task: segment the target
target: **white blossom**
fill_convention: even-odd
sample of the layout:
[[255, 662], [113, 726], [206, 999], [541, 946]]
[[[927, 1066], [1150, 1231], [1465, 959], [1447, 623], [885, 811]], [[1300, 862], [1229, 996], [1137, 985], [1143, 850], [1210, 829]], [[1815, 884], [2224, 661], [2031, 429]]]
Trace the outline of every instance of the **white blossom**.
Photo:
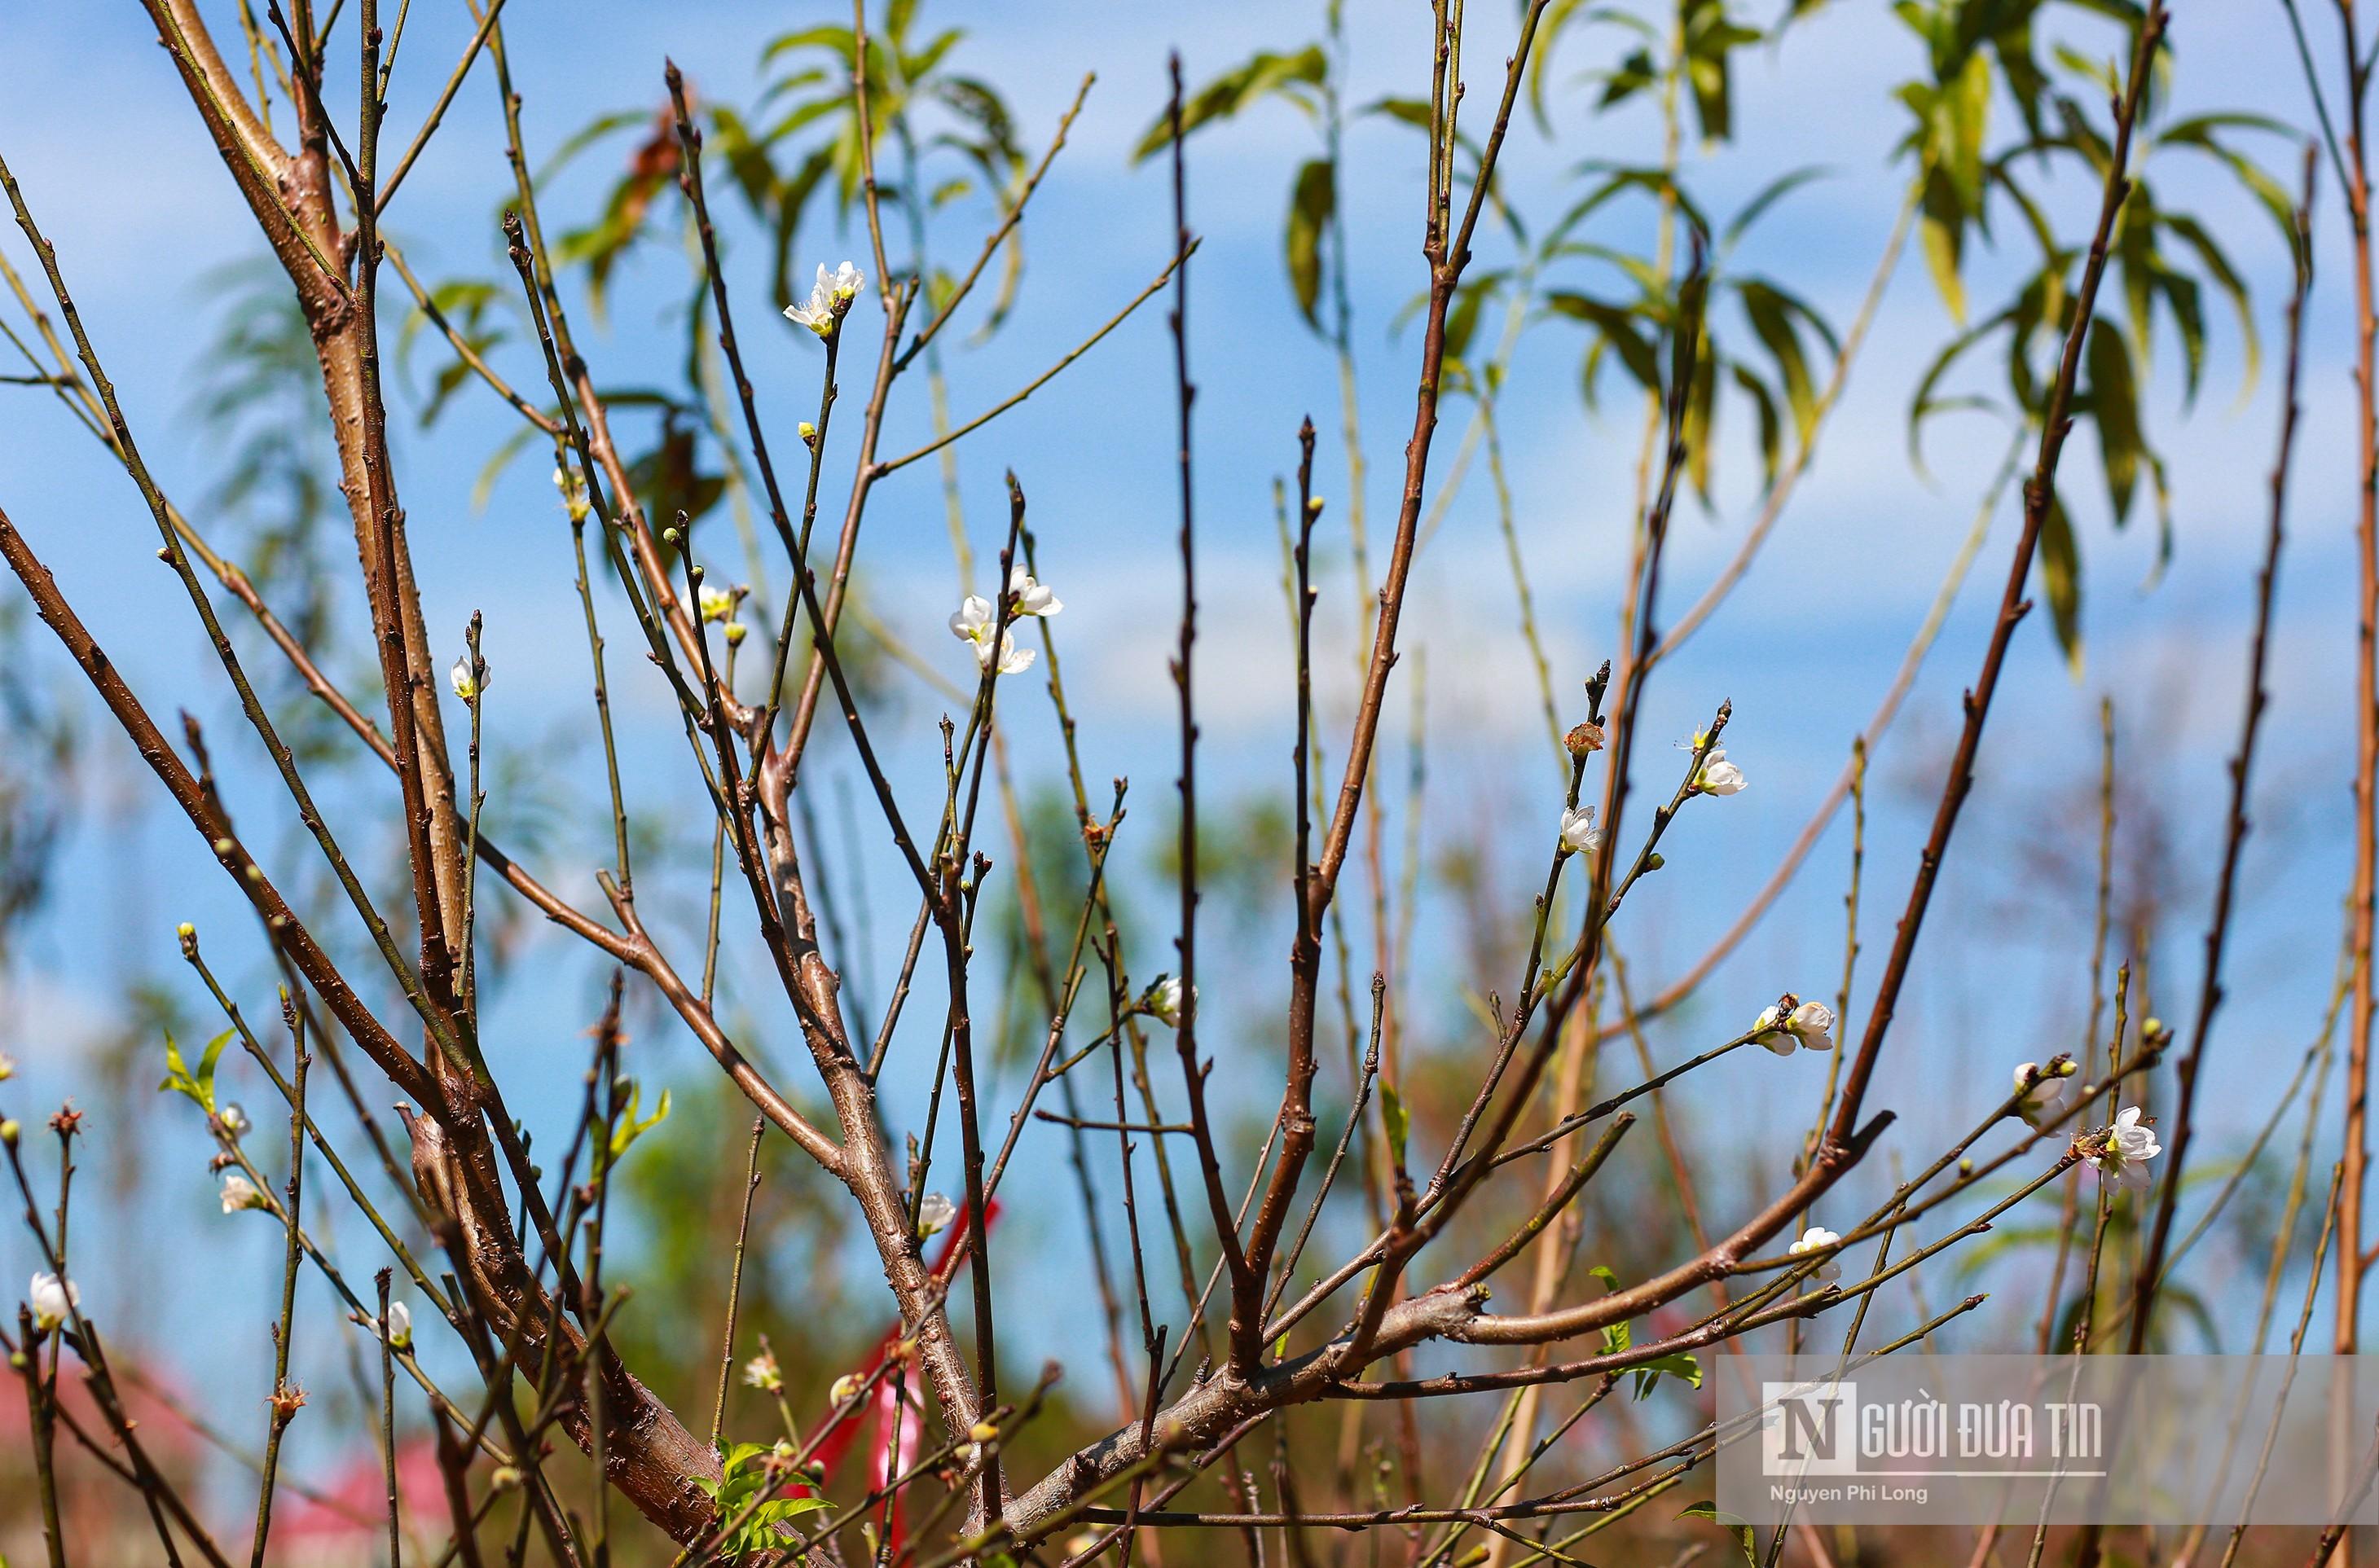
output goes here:
[[782, 1377], [780, 1368], [772, 1354], [763, 1352], [746, 1363], [743, 1371], [743, 1379], [747, 1386], [772, 1392], [782, 1389]]
[[[2012, 1085], [2023, 1096], [2017, 1106], [2018, 1115], [2029, 1125], [2039, 1128], [2053, 1124], [2064, 1114], [2073, 1098], [2074, 1088], [2070, 1080], [2028, 1061], [2018, 1065], [2012, 1075]], [[2027, 1082], [2036, 1072], [2041, 1076], [2027, 1088]]]
[[2141, 1125], [2142, 1110], [2135, 1106], [2124, 1108], [2106, 1133], [2104, 1148], [2089, 1158], [2099, 1172], [2102, 1182], [2111, 1182], [2120, 1191], [2144, 1192], [2151, 1181], [2145, 1164], [2163, 1151], [2153, 1128]]
[[412, 1324], [409, 1308], [402, 1301], [391, 1301], [386, 1309], [385, 1321], [389, 1345], [393, 1349], [404, 1349], [410, 1346], [412, 1339]]
[[[1185, 996], [1183, 983], [1177, 977], [1167, 977], [1152, 990], [1148, 999], [1148, 1009], [1165, 1024], [1178, 1029], [1181, 1019]], [[1188, 998], [1194, 1007], [1196, 994], [1193, 988], [1188, 994]]]
[[[1034, 649], [1017, 646], [1012, 632], [1002, 631], [997, 640], [997, 674], [1007, 675], [1019, 673], [1032, 666], [1037, 656]], [[988, 637], [977, 645], [976, 652], [979, 666], [989, 669], [993, 661], [993, 645]]]
[[947, 1228], [958, 1215], [958, 1207], [949, 1198], [938, 1193], [928, 1193], [919, 1201], [917, 1227], [920, 1238], [929, 1237]]
[[733, 613], [736, 604], [736, 597], [731, 589], [710, 586], [706, 584], [698, 590], [698, 605], [702, 618], [706, 621], [725, 621]]
[[564, 501], [566, 512], [573, 522], [583, 522], [592, 509], [584, 481], [562, 466], [557, 465], [553, 473], [553, 482]]
[[29, 1290], [29, 1302], [37, 1326], [44, 1331], [55, 1329], [68, 1319], [80, 1301], [78, 1286], [70, 1282], [62, 1282], [55, 1273], [39, 1272], [31, 1276]]
[[261, 1209], [267, 1207], [267, 1201], [261, 1192], [241, 1173], [235, 1171], [226, 1176], [220, 1189], [222, 1212], [227, 1215], [249, 1209]]
[[1724, 748], [1715, 748], [1709, 753], [1696, 777], [1693, 788], [1698, 792], [1721, 796], [1733, 794], [1745, 788], [1747, 781], [1740, 767], [1727, 760]]
[[241, 1136], [250, 1128], [251, 1124], [242, 1106], [236, 1102], [227, 1102], [220, 1107], [217, 1116], [227, 1134], [235, 1138]]
[[[997, 674], [1016, 674], [1030, 667], [1036, 657], [1034, 650], [1016, 646], [1012, 631], [999, 631], [995, 644], [996, 621], [991, 603], [980, 596], [969, 595], [947, 623], [953, 635], [973, 646], [979, 668], [991, 669], [996, 648]], [[1049, 612], [1054, 613], [1056, 606], [1053, 598]]]
[[[1805, 1230], [1802, 1236], [1787, 1248], [1788, 1256], [1802, 1257], [1838, 1246], [1842, 1240], [1841, 1235], [1824, 1227], [1813, 1225]], [[1829, 1254], [1808, 1277], [1817, 1282], [1833, 1282], [1841, 1277], [1841, 1267], [1834, 1256]]]
[[1591, 855], [1598, 850], [1603, 836], [1595, 825], [1595, 809], [1589, 806], [1564, 810], [1561, 823], [1560, 844], [1564, 851]]
[[483, 660], [478, 663], [475, 673], [473, 657], [468, 653], [457, 658], [450, 669], [450, 683], [456, 696], [467, 703], [475, 701], [491, 681], [491, 672]]
[[1831, 1009], [1821, 1002], [1811, 1001], [1803, 1003], [1793, 1011], [1785, 1025], [1788, 1031], [1796, 1036], [1805, 1049], [1829, 1052], [1834, 1047], [1831, 1032], [1836, 1020]]
[[1021, 616], [1050, 616], [1060, 612], [1064, 607], [1048, 585], [1039, 583], [1021, 564], [1012, 568], [1008, 587], [1015, 615]]
[[1820, 1001], [1801, 1002], [1788, 994], [1779, 1004], [1764, 1009], [1755, 1021], [1752, 1032], [1755, 1041], [1779, 1055], [1790, 1055], [1796, 1047], [1818, 1051], [1830, 1051], [1834, 1044], [1831, 1032], [1836, 1021], [1831, 1009]]
[[949, 619], [948, 624], [952, 634], [963, 641], [980, 645], [988, 635], [994, 621], [991, 603], [980, 596], [969, 595], [963, 599], [960, 608]]
[[823, 339], [831, 335], [839, 320], [864, 284], [864, 276], [847, 259], [830, 275], [822, 262], [818, 266], [813, 288], [806, 305], [787, 307], [785, 317]]
[[858, 1373], [847, 1373], [834, 1381], [829, 1390], [829, 1404], [839, 1407], [848, 1403], [856, 1396], [865, 1381]]

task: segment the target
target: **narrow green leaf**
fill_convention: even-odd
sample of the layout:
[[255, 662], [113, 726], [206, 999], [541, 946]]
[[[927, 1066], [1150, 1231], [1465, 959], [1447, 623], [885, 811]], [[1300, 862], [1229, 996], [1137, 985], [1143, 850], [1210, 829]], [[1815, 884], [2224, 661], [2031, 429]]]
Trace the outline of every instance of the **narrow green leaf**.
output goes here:
[[1309, 326], [1319, 333], [1322, 329], [1317, 314], [1322, 271], [1322, 238], [1335, 211], [1335, 166], [1327, 159], [1308, 160], [1299, 169], [1293, 187], [1286, 223], [1286, 265], [1298, 306]]
[[1662, 383], [1658, 354], [1652, 341], [1639, 330], [1633, 313], [1615, 305], [1570, 291], [1552, 291], [1546, 295], [1547, 307], [1555, 312], [1584, 322], [1594, 329], [1597, 339], [1609, 344], [1641, 388], [1648, 392], [1659, 392]]
[[2105, 472], [2118, 527], [2127, 523], [2144, 446], [2131, 353], [2121, 334], [2103, 320], [2093, 322], [2087, 344], [2090, 404], [2099, 434]]
[[1920, 216], [1920, 238], [1925, 258], [1937, 290], [1955, 324], [1964, 325], [1967, 304], [1961, 273], [1965, 217], [1950, 182], [1937, 169], [1927, 174]]
[[2083, 646], [2080, 621], [2081, 585], [2080, 563], [2071, 525], [2059, 499], [2052, 497], [2041, 531], [2038, 546], [2039, 565], [2050, 609], [2053, 629], [2072, 675], [2078, 681], [2083, 672]]
[[[1180, 130], [1184, 138], [1210, 122], [1231, 118], [1268, 95], [1283, 96], [1307, 109], [1312, 107], [1295, 91], [1298, 84], [1320, 84], [1327, 75], [1327, 61], [1319, 45], [1311, 45], [1288, 55], [1262, 50], [1198, 90], [1182, 106]], [[1173, 133], [1169, 115], [1160, 113], [1134, 147], [1130, 161], [1135, 163], [1145, 161], [1169, 145]]]

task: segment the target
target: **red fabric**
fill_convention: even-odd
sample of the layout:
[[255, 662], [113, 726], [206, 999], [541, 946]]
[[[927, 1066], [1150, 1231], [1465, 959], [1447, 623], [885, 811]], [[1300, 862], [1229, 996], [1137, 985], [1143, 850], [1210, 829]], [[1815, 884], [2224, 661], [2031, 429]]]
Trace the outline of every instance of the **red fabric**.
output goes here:
[[[883, 1489], [915, 1464], [925, 1416], [913, 1396], [904, 1417], [900, 1408], [909, 1379], [904, 1371], [883, 1377], [864, 1401], [826, 1429], [815, 1441], [813, 1458], [823, 1477], [830, 1477], [859, 1437], [863, 1420], [872, 1415], [874, 1431], [868, 1448], [867, 1475], [870, 1490]], [[931, 1276], [946, 1291], [972, 1252], [964, 1248], [971, 1217], [963, 1207], [931, 1263]], [[901, 1339], [903, 1325], [896, 1319], [853, 1374], [863, 1380], [875, 1374]], [[905, 1537], [902, 1500], [897, 1492], [891, 1499], [886, 1537], [896, 1554]], [[784, 1495], [797, 1498], [817, 1495], [816, 1490], [801, 1481], [790, 1481], [782, 1489]], [[985, 1231], [997, 1223], [1001, 1206], [994, 1200], [985, 1208]]]

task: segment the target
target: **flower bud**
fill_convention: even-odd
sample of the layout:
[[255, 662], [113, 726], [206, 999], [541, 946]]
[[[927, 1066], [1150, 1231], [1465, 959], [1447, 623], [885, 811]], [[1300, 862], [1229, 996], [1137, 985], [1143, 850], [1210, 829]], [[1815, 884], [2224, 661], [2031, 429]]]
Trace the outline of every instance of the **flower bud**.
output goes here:
[[958, 1206], [945, 1195], [930, 1192], [920, 1200], [917, 1212], [917, 1230], [920, 1239], [929, 1237], [947, 1228], [958, 1215]]
[[523, 1481], [522, 1472], [511, 1465], [500, 1465], [490, 1473], [489, 1483], [491, 1490], [497, 1492], [507, 1492], [520, 1487]]
[[18, 1142], [20, 1129], [18, 1122], [12, 1118], [0, 1119], [0, 1145], [13, 1150]]
[[817, 428], [814, 423], [805, 420], [799, 423], [798, 429], [800, 438], [805, 445], [815, 446], [818, 437]]
[[987, 1420], [977, 1422], [971, 1427], [969, 1433], [970, 1440], [977, 1444], [991, 1442], [998, 1437], [998, 1429], [995, 1424]]

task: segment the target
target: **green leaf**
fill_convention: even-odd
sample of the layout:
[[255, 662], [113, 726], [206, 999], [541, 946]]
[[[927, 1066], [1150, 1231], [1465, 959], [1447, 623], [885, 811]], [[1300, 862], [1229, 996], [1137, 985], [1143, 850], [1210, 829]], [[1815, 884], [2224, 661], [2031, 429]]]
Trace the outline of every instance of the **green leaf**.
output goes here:
[[487, 508], [494, 485], [513, 461], [541, 434], [535, 427], [524, 425], [502, 442], [483, 466], [472, 488], [471, 505], [474, 513], [483, 513]]
[[180, 1092], [211, 1115], [216, 1110], [213, 1085], [217, 1062], [235, 1031], [228, 1029], [213, 1038], [203, 1050], [197, 1071], [191, 1072], [169, 1030], [164, 1033], [167, 1072], [158, 1086], [159, 1091]]
[[1721, 237], [1721, 247], [1729, 247], [1737, 242], [1769, 208], [1799, 187], [1825, 176], [1832, 172], [1824, 166], [1811, 165], [1789, 172], [1774, 180], [1758, 191], [1729, 223]]
[[1966, 302], [1962, 275], [1962, 246], [1966, 216], [1950, 180], [1937, 168], [1926, 175], [1920, 211], [1920, 240], [1927, 266], [1937, 290], [1955, 324], [1964, 325]]
[[639, 1120], [640, 1087], [631, 1083], [628, 1101], [609, 1141], [611, 1161], [618, 1161], [637, 1139], [667, 1118], [670, 1110], [670, 1096], [668, 1088], [662, 1090], [654, 1113], [648, 1117]]
[[1752, 400], [1757, 419], [1759, 447], [1763, 468], [1763, 490], [1773, 490], [1781, 465], [1781, 423], [1775, 403], [1765, 384], [1739, 362], [1730, 368], [1738, 385]]
[[1663, 1373], [1683, 1379], [1697, 1390], [1701, 1385], [1701, 1373], [1696, 1358], [1688, 1353], [1675, 1352], [1647, 1363], [1636, 1372], [1632, 1397], [1638, 1403], [1648, 1397]]
[[1755, 280], [1738, 281], [1736, 287], [1752, 329], [1778, 368], [1799, 442], [1807, 445], [1817, 422], [1816, 392], [1802, 345], [1793, 324], [1787, 298], [1772, 286]]
[[1756, 1548], [1756, 1535], [1752, 1526], [1739, 1516], [1719, 1511], [1713, 1503], [1697, 1503], [1683, 1511], [1676, 1516], [1680, 1519], [1691, 1518], [1708, 1520], [1721, 1526], [1734, 1538], [1745, 1560], [1756, 1566], [1759, 1562]]
[[2118, 526], [2126, 524], [2145, 445], [2137, 402], [2137, 388], [2129, 348], [2119, 332], [2101, 320], [2093, 322], [2087, 344], [2090, 405], [2099, 432], [2105, 473]]
[[1706, 344], [1695, 361], [1685, 409], [1685, 421], [1681, 435], [1685, 448], [1687, 477], [1706, 508], [1711, 506], [1712, 463], [1716, 446], [1718, 356]]
[[195, 1081], [190, 1076], [170, 1031], [166, 1031], [164, 1037], [167, 1068], [166, 1077], [157, 1085], [160, 1092], [177, 1091], [198, 1100]]
[[[1237, 68], [1226, 73], [1198, 90], [1182, 106], [1179, 132], [1185, 137], [1210, 122], [1231, 118], [1265, 96], [1282, 96], [1310, 111], [1313, 108], [1297, 90], [1301, 85], [1319, 85], [1327, 75], [1327, 60], [1317, 44], [1290, 54], [1261, 51]], [[1169, 145], [1173, 133], [1169, 114], [1157, 115], [1132, 151], [1130, 162], [1140, 163]]]
[[[1657, 394], [1662, 384], [1658, 354], [1652, 340], [1640, 330], [1633, 311], [1583, 294], [1567, 291], [1551, 291], [1545, 296], [1548, 308], [1557, 313], [1584, 322], [1593, 328], [1596, 345], [1608, 344], [1640, 387]], [[1589, 407], [1593, 404], [1593, 389], [1590, 378], [1586, 389]]]
[[1335, 166], [1327, 159], [1317, 158], [1301, 165], [1293, 187], [1286, 223], [1286, 263], [1297, 303], [1309, 326], [1318, 332], [1322, 329], [1317, 315], [1322, 267], [1321, 240], [1335, 211]]
[[2059, 499], [2053, 495], [2041, 528], [2037, 553], [2056, 634], [2074, 679], [2080, 680], [2083, 669], [2083, 651], [2080, 621], [2081, 586], [2078, 553], [2071, 522]]
[[1381, 1099], [1383, 1120], [1394, 1164], [1399, 1170], [1405, 1166], [1410, 1121], [1409, 1113], [1401, 1095], [1392, 1082], [1383, 1077], [1381, 1080]]
[[1659, 79], [1659, 70], [1648, 51], [1638, 49], [1626, 55], [1617, 67], [1606, 75], [1604, 90], [1596, 105], [1598, 110], [1606, 110], [1655, 85]]
[[2185, 214], [2164, 214], [2165, 230], [2183, 240], [2197, 255], [2201, 264], [2231, 303], [2243, 340], [2242, 393], [2257, 379], [2260, 368], [2260, 342], [2246, 284], [2228, 260], [2226, 253], [2194, 218]]

